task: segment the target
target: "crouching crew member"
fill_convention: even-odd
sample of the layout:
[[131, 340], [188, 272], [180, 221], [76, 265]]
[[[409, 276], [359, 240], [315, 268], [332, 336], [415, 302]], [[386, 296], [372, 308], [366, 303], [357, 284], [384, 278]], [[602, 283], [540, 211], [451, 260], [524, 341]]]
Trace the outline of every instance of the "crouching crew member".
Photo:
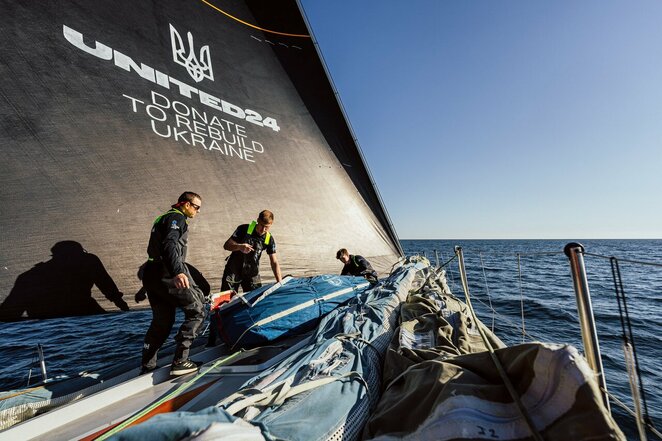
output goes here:
[[377, 281], [377, 272], [372, 267], [370, 263], [363, 256], [357, 255], [350, 255], [347, 249], [342, 248], [336, 252], [336, 259], [340, 260], [344, 265], [341, 272], [341, 275], [363, 276], [368, 280], [373, 283]]
[[238, 226], [232, 235], [224, 244], [224, 249], [232, 252], [227, 261], [222, 278], [221, 291], [232, 289], [237, 291], [240, 285], [245, 293], [261, 286], [261, 281], [259, 273], [259, 262], [264, 249], [269, 256], [272, 271], [278, 283], [282, 280], [280, 267], [276, 254], [276, 242], [269, 231], [273, 223], [274, 214], [266, 209], [259, 213], [257, 221], [251, 223]]
[[153, 314], [153, 318], [145, 337], [142, 355], [142, 373], [148, 372], [156, 367], [157, 353], [169, 335], [175, 320], [176, 307], [184, 311], [184, 320], [175, 338], [176, 344], [175, 352], [171, 368], [171, 375], [181, 375], [196, 371], [198, 366], [188, 358], [190, 348], [205, 318], [205, 303], [210, 291], [210, 286], [200, 272], [186, 262], [188, 231], [188, 219], [195, 217], [201, 207], [201, 196], [192, 192], [184, 192], [169, 211], [155, 219], [151, 232], [147, 251], [149, 257], [144, 269], [143, 282]]

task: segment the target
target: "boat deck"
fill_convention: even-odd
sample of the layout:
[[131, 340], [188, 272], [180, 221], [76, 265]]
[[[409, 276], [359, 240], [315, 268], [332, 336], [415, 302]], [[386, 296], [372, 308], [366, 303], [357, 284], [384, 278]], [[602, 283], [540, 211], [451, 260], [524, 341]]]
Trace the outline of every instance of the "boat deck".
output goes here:
[[196, 411], [215, 404], [223, 398], [233, 393], [249, 379], [298, 350], [309, 340], [307, 334], [272, 345], [228, 354], [224, 346], [207, 349], [194, 356], [195, 361], [204, 363], [198, 372], [178, 377], [170, 377], [170, 365], [163, 366], [148, 374], [140, 375], [138, 369], [133, 372], [134, 376], [130, 379], [69, 404], [32, 418], [0, 433], [0, 440], [69, 440], [94, 439], [106, 431], [139, 413], [143, 416], [137, 421], [143, 421], [156, 414], [178, 410]]

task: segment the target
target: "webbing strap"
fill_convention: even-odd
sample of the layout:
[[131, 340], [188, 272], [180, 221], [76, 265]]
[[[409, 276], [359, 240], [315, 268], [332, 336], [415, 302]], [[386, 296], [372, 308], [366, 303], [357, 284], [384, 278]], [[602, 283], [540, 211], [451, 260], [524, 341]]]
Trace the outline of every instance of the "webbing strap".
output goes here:
[[320, 302], [329, 300], [356, 290], [362, 289], [370, 285], [366, 282], [355, 286], [342, 289], [319, 298], [315, 298], [293, 306], [270, 316], [264, 318], [254, 323], [244, 331], [236, 341], [231, 348], [232, 349], [237, 346], [244, 336], [255, 327], [262, 326], [289, 315], [309, 307]]
[[[304, 392], [341, 380], [351, 378], [359, 378], [362, 384], [366, 385], [365, 381], [359, 372], [355, 371], [351, 371], [339, 376], [329, 376], [299, 384], [293, 387], [291, 385], [294, 379], [293, 376], [269, 388], [250, 396], [245, 396], [245, 393], [239, 392], [228, 397], [224, 402], [228, 402], [243, 397], [244, 397], [224, 409], [229, 413], [233, 415], [246, 408], [252, 406], [258, 406], [263, 407], [283, 404], [285, 400]], [[255, 389], [250, 389], [245, 392], [255, 391]]]
[[209, 368], [204, 371], [199, 373], [190, 380], [184, 383], [172, 392], [168, 394], [164, 397], [138, 412], [115, 427], [111, 430], [96, 438], [96, 441], [102, 441], [124, 429], [132, 425], [141, 418], [167, 401], [174, 398], [186, 390], [198, 380], [217, 367], [228, 363], [234, 360], [244, 350], [240, 350], [228, 356], [213, 363]]
[[247, 234], [252, 234], [257, 224], [257, 222], [256, 221], [252, 221], [249, 225], [248, 229], [247, 230]]
[[279, 282], [275, 284], [262, 293], [250, 306], [251, 307], [255, 306], [258, 302], [262, 300], [266, 297], [271, 294], [282, 286], [289, 282], [289, 281], [293, 279], [291, 276], [287, 276]]
[[[247, 234], [250, 235], [252, 234], [257, 224], [257, 222], [256, 221], [252, 221], [249, 225], [249, 226], [247, 230]], [[271, 232], [267, 232], [264, 240], [264, 244], [267, 245], [269, 244], [271, 236]]]
[[171, 208], [170, 210], [163, 214], [158, 216], [154, 221], [153, 224], [154, 225], [160, 221], [162, 217], [168, 214], [173, 213], [177, 213], [181, 214], [185, 216], [181, 211], [174, 208]]

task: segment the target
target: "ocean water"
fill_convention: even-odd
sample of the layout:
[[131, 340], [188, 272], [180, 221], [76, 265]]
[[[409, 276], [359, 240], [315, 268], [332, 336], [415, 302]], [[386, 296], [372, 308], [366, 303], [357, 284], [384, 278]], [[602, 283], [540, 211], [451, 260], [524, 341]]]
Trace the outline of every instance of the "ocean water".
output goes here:
[[[472, 302], [479, 318], [509, 345], [531, 340], [571, 344], [582, 350], [581, 335], [577, 317], [575, 298], [568, 260], [562, 251], [567, 241], [548, 240], [403, 240], [402, 245], [406, 254], [424, 254], [434, 263], [438, 259], [440, 264], [452, 258], [454, 246], [462, 246]], [[662, 265], [662, 240], [587, 240], [582, 242], [586, 249], [585, 261], [609, 392], [633, 409], [622, 350], [621, 323], [608, 256], [618, 257], [642, 376], [649, 414], [658, 429], [662, 424], [662, 341], [659, 331], [662, 320], [662, 267], [637, 262], [653, 262]], [[133, 358], [138, 363], [143, 337], [151, 319], [151, 310], [102, 315], [0, 324], [0, 391], [23, 387], [40, 380], [35, 348], [37, 342], [43, 345], [49, 377], [98, 370]], [[612, 410], [618, 422], [630, 439], [635, 439], [636, 433], [632, 419], [618, 406], [612, 403]], [[459, 279], [457, 261], [453, 260], [446, 267], [450, 289], [460, 298], [464, 296]], [[182, 319], [179, 314], [170, 341]]]
[[[454, 246], [462, 246], [472, 303], [480, 320], [489, 327], [508, 345], [531, 341], [572, 344], [583, 352], [573, 284], [569, 262], [562, 249], [570, 241], [554, 240], [402, 240], [402, 245], [406, 254], [424, 254], [434, 263], [444, 263], [453, 257]], [[659, 431], [662, 423], [662, 339], [660, 334], [662, 319], [662, 240], [579, 240], [585, 248], [585, 264], [608, 391], [632, 410], [633, 406], [622, 347], [623, 333], [609, 257], [614, 256], [618, 261], [642, 377], [649, 416]], [[633, 419], [620, 407], [611, 402], [612, 413], [628, 439], [639, 439]], [[458, 272], [457, 259], [446, 266], [449, 285], [453, 293], [462, 299], [464, 295]], [[649, 432], [649, 439], [660, 439]], [[650, 262], [658, 265], [642, 264]]]

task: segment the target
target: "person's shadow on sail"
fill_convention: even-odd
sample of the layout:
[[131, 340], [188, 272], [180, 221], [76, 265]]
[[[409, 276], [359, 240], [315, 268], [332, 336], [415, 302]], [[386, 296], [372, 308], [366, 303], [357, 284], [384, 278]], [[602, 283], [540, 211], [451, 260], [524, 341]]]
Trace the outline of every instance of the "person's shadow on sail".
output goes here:
[[51, 248], [52, 258], [45, 262], [38, 263], [34, 267], [18, 276], [10, 294], [0, 306], [0, 321], [12, 321], [24, 319], [41, 319], [68, 316], [97, 314], [106, 312], [92, 296], [92, 287], [96, 285], [103, 295], [125, 312], [130, 309], [122, 298], [122, 294], [98, 257], [86, 251], [81, 244], [75, 241], [60, 241]]

